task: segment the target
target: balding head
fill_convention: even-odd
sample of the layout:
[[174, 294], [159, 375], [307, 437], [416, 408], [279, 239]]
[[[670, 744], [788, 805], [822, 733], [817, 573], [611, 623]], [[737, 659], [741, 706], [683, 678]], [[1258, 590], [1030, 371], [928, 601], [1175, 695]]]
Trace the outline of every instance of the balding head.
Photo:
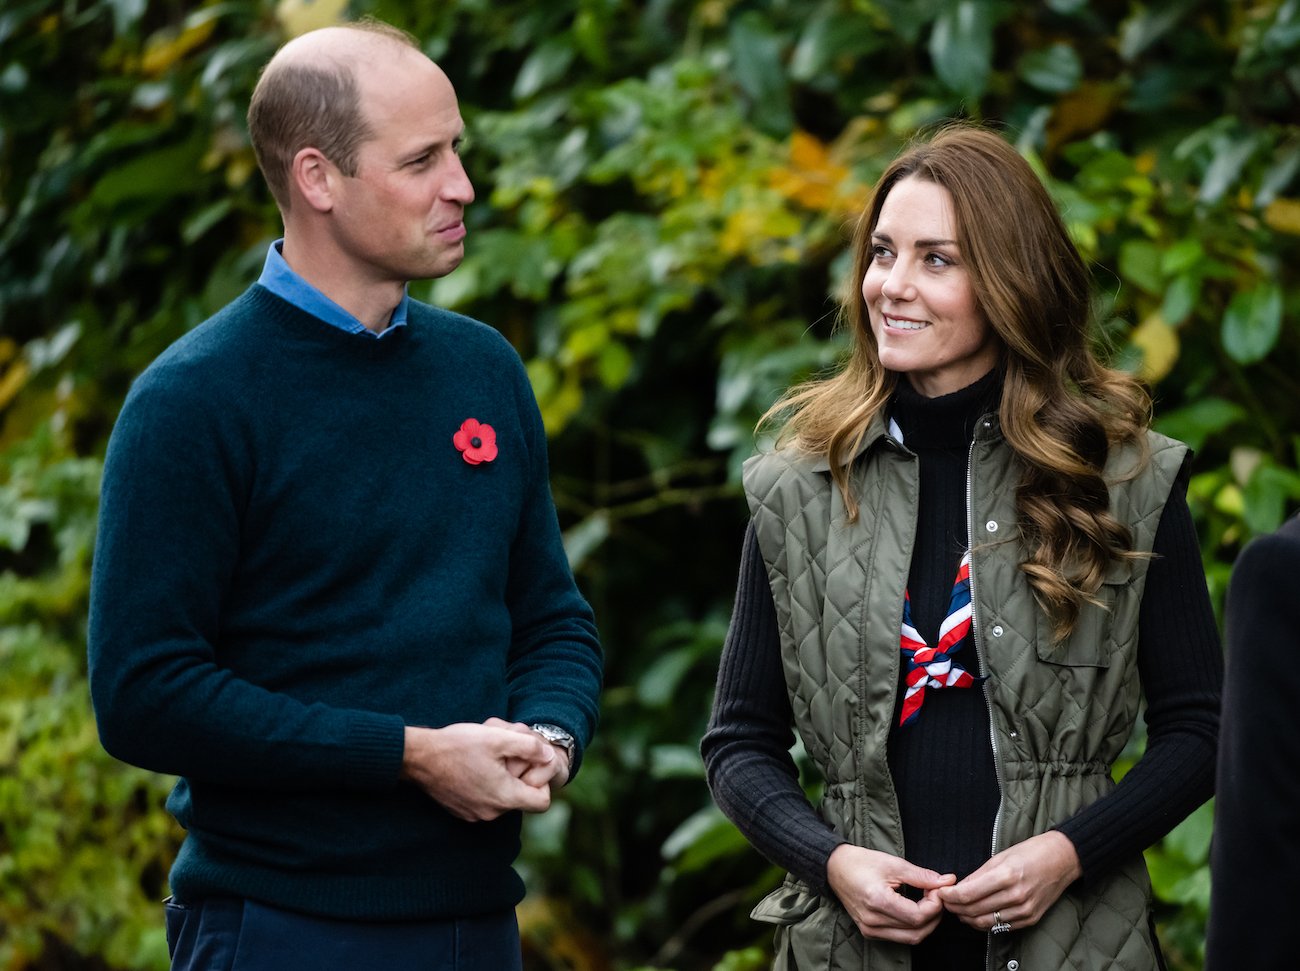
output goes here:
[[362, 88], [357, 75], [368, 65], [385, 65], [409, 56], [423, 57], [413, 36], [376, 20], [361, 22], [311, 31], [286, 43], [265, 67], [255, 89], [248, 113], [249, 132], [260, 168], [282, 212], [289, 212], [291, 199], [290, 184], [293, 159], [302, 148], [314, 147], [346, 174], [355, 175], [358, 147], [374, 134], [363, 109]]

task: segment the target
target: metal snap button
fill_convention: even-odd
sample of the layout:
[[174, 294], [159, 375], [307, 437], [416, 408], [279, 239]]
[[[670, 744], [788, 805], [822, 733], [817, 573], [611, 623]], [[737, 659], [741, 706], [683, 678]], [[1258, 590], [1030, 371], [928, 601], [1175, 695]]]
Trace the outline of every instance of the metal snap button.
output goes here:
[[994, 637], [1000, 638], [1004, 632], [1004, 628], [1000, 625], [994, 625], [991, 630]]
[[990, 520], [986, 523], [986, 527], [985, 527], [988, 532], [993, 533], [998, 530], [998, 522]]

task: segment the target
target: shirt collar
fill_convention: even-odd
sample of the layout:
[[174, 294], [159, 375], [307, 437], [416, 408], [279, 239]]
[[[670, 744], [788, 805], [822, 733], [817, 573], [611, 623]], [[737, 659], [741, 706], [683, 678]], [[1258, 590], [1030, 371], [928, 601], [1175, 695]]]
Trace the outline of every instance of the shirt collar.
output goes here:
[[406, 325], [410, 297], [404, 291], [402, 298], [391, 314], [388, 327], [378, 334], [370, 330], [357, 318], [308, 282], [291, 268], [282, 255], [283, 237], [270, 245], [258, 283], [279, 297], [328, 324], [349, 333], [371, 335], [379, 339]]

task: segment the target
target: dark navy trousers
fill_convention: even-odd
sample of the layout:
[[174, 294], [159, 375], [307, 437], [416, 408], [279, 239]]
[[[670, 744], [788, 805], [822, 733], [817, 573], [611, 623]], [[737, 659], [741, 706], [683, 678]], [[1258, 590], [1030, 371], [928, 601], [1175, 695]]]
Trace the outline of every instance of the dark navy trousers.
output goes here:
[[172, 899], [165, 904], [167, 941], [174, 971], [428, 971], [521, 971], [521, 948], [517, 922], [513, 911], [486, 916], [428, 921], [388, 922], [359, 922], [312, 917], [245, 900], [229, 898], [211, 898], [186, 904]]

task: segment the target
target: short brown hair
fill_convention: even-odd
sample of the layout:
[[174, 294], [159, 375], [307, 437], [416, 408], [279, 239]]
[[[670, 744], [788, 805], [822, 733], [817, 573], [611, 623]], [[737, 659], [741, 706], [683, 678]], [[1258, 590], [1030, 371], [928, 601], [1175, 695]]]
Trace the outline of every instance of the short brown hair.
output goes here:
[[[263, 70], [254, 91], [248, 112], [248, 127], [256, 158], [275, 200], [284, 213], [290, 209], [289, 179], [293, 159], [302, 148], [315, 147], [348, 177], [356, 174], [358, 148], [374, 134], [362, 110], [359, 87], [351, 64], [323, 55], [318, 63], [309, 65], [298, 62], [279, 63], [273, 58]], [[377, 20], [366, 19], [340, 26], [381, 36], [418, 50], [418, 43], [409, 33]]]

